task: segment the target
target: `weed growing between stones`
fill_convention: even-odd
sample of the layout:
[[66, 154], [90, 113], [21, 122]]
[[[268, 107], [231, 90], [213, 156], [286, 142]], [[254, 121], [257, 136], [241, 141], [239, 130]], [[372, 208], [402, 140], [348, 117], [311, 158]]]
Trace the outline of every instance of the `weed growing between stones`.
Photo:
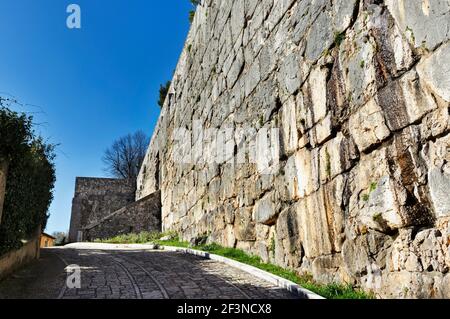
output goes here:
[[339, 47], [345, 39], [345, 34], [343, 31], [342, 33], [336, 32], [334, 36], [334, 42], [336, 47]]

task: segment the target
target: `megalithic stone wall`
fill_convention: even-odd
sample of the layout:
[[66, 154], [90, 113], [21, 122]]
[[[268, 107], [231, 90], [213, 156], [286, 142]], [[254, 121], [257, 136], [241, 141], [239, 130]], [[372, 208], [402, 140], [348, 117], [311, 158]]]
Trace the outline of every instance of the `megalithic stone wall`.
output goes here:
[[199, 7], [183, 51], [138, 181], [138, 199], [161, 188], [163, 229], [178, 231], [185, 240], [207, 234], [210, 241], [243, 249], [281, 266], [312, 274], [316, 279], [325, 282], [338, 281], [354, 283], [383, 297], [450, 297], [450, 124], [449, 120], [450, 84], [450, 3], [445, 0], [376, 0], [247, 0], [243, 1], [207, 0]]

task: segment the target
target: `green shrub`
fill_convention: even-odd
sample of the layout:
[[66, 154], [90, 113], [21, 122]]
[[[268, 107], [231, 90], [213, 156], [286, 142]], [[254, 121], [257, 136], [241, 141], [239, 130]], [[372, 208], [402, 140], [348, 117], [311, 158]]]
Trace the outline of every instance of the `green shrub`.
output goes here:
[[39, 228], [45, 229], [48, 217], [47, 212], [53, 198], [53, 190], [55, 181], [54, 152], [54, 145], [46, 144], [41, 137], [36, 137], [32, 129], [32, 118], [28, 116], [14, 112], [4, 107], [0, 107], [0, 157], [9, 163], [2, 221], [0, 225], [0, 255], [21, 247], [23, 241], [31, 238]]
[[167, 81], [165, 85], [160, 85], [159, 93], [159, 97], [158, 104], [160, 107], [161, 108], [163, 108], [165, 101], [166, 98], [169, 91], [171, 85], [171, 81]]
[[334, 42], [336, 47], [339, 47], [345, 39], [345, 32], [336, 32], [334, 36]]
[[144, 244], [152, 242], [158, 240], [162, 237], [162, 234], [158, 232], [144, 232], [137, 234], [133, 234], [135, 233], [129, 234], [119, 235], [115, 237], [107, 239], [99, 239], [95, 240], [95, 242], [100, 243], [123, 244]]
[[[192, 25], [192, 23], [193, 21], [195, 16], [196, 10], [191, 10], [189, 13], [189, 20]], [[190, 0], [191, 4], [195, 7], [197, 7], [201, 2], [201, 0]]]

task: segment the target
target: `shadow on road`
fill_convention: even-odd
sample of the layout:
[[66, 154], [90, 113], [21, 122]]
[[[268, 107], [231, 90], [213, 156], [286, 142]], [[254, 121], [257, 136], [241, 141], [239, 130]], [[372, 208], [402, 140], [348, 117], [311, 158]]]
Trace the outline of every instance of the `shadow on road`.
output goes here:
[[[298, 297], [281, 288], [275, 286], [250, 274], [218, 262], [183, 253], [160, 251], [126, 250], [107, 250], [75, 249], [66, 248], [42, 250], [41, 258], [0, 283], [0, 298], [27, 299], [55, 299], [59, 297], [66, 299], [292, 299]], [[81, 289], [74, 289], [64, 288], [66, 278], [65, 263], [79, 265], [81, 270]]]
[[41, 249], [41, 258], [32, 262], [16, 272], [9, 277], [0, 282], [0, 299], [56, 299], [65, 283], [66, 274], [65, 273], [65, 264], [55, 254], [50, 251], [45, 249]]

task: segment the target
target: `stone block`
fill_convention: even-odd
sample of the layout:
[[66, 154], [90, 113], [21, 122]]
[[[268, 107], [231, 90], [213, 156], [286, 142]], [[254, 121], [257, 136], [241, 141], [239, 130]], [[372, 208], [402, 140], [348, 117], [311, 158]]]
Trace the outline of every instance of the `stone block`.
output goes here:
[[236, 211], [236, 214], [234, 228], [234, 235], [238, 241], [255, 241], [256, 237], [255, 222], [253, 221], [252, 214], [252, 208], [241, 208]]
[[266, 225], [274, 225], [278, 216], [280, 208], [279, 200], [278, 202], [275, 197], [275, 193], [272, 192], [266, 195], [261, 199], [256, 202], [253, 213], [256, 221], [258, 223]]
[[418, 74], [422, 81], [423, 81], [430, 87], [432, 91], [439, 95], [441, 98], [450, 103], [450, 80], [448, 74], [450, 74], [450, 64], [443, 61], [450, 61], [450, 44], [448, 43], [439, 48], [439, 49], [428, 57], [422, 60], [417, 67]]
[[291, 154], [297, 150], [299, 137], [298, 138], [298, 133], [296, 121], [296, 107], [294, 98], [289, 98], [283, 106], [281, 111], [282, 117], [281, 115], [282, 121], [281, 120], [282, 140], [283, 142], [282, 147], [284, 154]]
[[431, 0], [419, 1], [407, 1], [387, 0], [386, 4], [389, 11], [394, 17], [397, 24], [415, 47], [423, 46], [430, 50], [434, 49], [437, 45], [448, 40], [450, 36], [450, 20], [449, 5], [447, 1], [443, 0], [429, 1]]
[[360, 151], [363, 152], [380, 143], [390, 136], [390, 132], [385, 122], [382, 110], [377, 104], [375, 100], [373, 98], [355, 113], [351, 116], [349, 121], [350, 131]]

